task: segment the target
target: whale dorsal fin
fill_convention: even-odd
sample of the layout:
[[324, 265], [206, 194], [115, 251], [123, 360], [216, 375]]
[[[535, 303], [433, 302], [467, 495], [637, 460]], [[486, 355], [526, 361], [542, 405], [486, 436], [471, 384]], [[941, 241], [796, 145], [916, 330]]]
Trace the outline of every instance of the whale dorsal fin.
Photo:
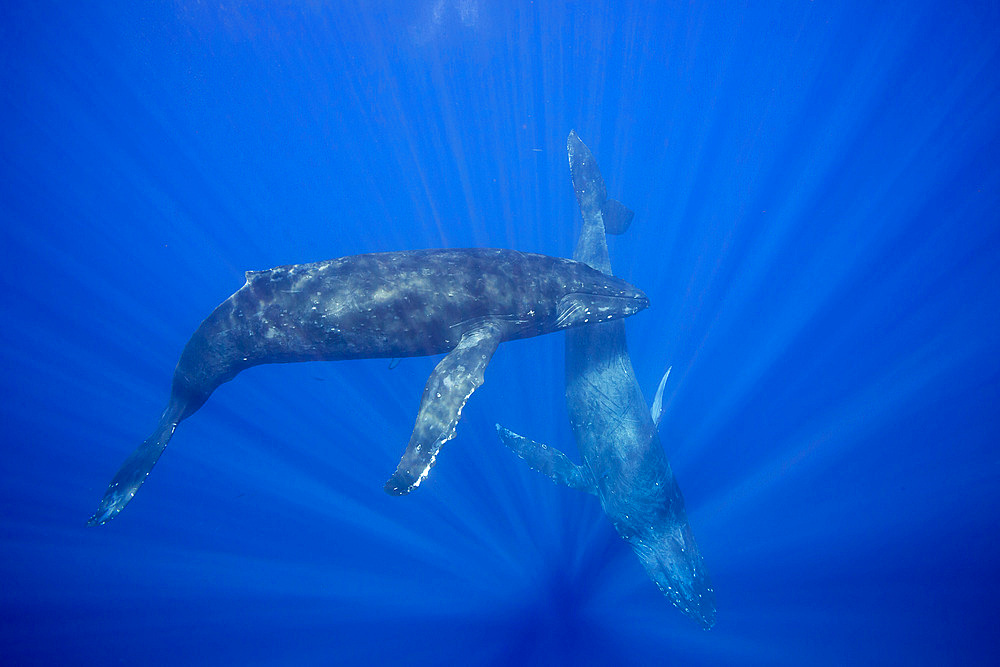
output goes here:
[[561, 451], [517, 434], [496, 423], [497, 431], [501, 441], [517, 454], [532, 468], [550, 477], [553, 481], [581, 491], [597, 494], [596, 486], [591, 476], [584, 467], [576, 465]]
[[409, 443], [395, 472], [385, 485], [386, 492], [395, 495], [406, 495], [426, 478], [442, 445], [455, 436], [455, 428], [460, 418], [462, 409], [470, 396], [484, 382], [484, 371], [502, 339], [503, 327], [500, 322], [486, 320], [464, 334], [456, 347], [439, 362], [426, 383], [416, 421]]

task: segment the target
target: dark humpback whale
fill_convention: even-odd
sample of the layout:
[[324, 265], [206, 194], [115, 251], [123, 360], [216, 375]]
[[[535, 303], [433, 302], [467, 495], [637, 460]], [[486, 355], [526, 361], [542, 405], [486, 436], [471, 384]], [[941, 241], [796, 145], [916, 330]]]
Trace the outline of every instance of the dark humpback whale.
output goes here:
[[631, 315], [648, 306], [646, 295], [627, 283], [572, 260], [501, 249], [445, 249], [368, 254], [247, 273], [245, 285], [216, 308], [202, 323], [185, 346], [175, 370], [169, 401], [153, 434], [138, 447], [117, 471], [89, 525], [102, 525], [122, 510], [149, 474], [180, 422], [198, 411], [216, 388], [248, 367], [266, 363], [420, 356], [449, 352], [428, 378], [408, 448], [384, 489], [393, 495], [407, 494], [426, 477], [443, 443], [452, 438], [466, 400], [483, 381], [483, 372], [499, 343]]
[[[497, 425], [501, 440], [534, 468], [566, 486], [596, 494], [621, 537], [628, 542], [657, 586], [680, 609], [708, 629], [714, 624], [716, 614], [714, 592], [686, 516], [683, 499], [657, 434], [666, 374], [659, 386], [651, 413], [636, 380], [626, 343], [624, 323], [617, 321], [566, 332], [566, 394], [567, 406], [582, 465], [576, 465], [562, 452], [523, 437]], [[608, 196], [594, 156], [573, 131], [567, 141], [572, 181], [584, 223], [573, 258], [611, 275], [611, 268], [605, 233], [623, 233], [631, 223], [632, 212]]]

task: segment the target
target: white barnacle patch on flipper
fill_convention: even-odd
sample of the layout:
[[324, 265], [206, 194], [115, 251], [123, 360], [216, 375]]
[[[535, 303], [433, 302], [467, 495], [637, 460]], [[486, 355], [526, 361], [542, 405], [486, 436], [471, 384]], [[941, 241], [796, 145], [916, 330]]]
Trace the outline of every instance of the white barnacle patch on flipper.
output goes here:
[[464, 334], [456, 347], [438, 363], [428, 379], [409, 444], [393, 476], [386, 485], [386, 491], [395, 494], [404, 494], [417, 487], [428, 475], [443, 444], [455, 437], [457, 425], [467, 401], [484, 380], [484, 370], [502, 338], [502, 327], [498, 322], [487, 321]]
[[[410, 488], [410, 490], [419, 487], [422, 482], [428, 477], [430, 470], [433, 466], [436, 460], [436, 454], [430, 456], [430, 458], [426, 466], [414, 482]], [[439, 450], [444, 441], [437, 445], [437, 449]]]
[[[457, 433], [457, 423], [460, 421], [462, 412], [468, 400], [479, 385], [471, 387], [464, 396], [455, 412], [454, 419], [450, 422], [449, 426], [430, 447], [430, 457], [426, 465], [411, 488], [417, 488], [424, 479], [426, 479], [436, 460], [437, 455], [444, 443], [454, 438]], [[449, 376], [444, 380], [444, 384], [449, 385], [454, 385], [454, 380]], [[415, 449], [419, 454], [419, 444]], [[464, 366], [460, 368], [464, 371]]]

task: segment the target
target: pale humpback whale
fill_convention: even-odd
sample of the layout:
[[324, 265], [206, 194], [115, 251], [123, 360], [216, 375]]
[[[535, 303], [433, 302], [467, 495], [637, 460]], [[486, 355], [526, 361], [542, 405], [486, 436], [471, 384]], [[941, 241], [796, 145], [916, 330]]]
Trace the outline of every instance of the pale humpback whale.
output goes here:
[[[667, 375], [660, 382], [651, 415], [637, 382], [627, 348], [624, 323], [619, 320], [566, 332], [566, 394], [567, 406], [582, 465], [576, 465], [562, 452], [523, 437], [497, 425], [501, 439], [533, 468], [570, 487], [596, 494], [621, 537], [628, 542], [659, 589], [682, 611], [709, 629], [714, 623], [716, 614], [713, 588], [687, 520], [683, 499], [656, 432], [662, 410], [662, 392]], [[608, 196], [594, 156], [573, 131], [567, 141], [572, 181], [584, 223], [573, 258], [611, 275], [611, 268], [605, 233], [623, 233], [631, 222], [632, 212]]]
[[246, 283], [205, 319], [185, 346], [175, 370], [169, 401], [153, 434], [132, 453], [114, 477], [89, 525], [101, 525], [118, 514], [145, 480], [180, 422], [198, 410], [216, 388], [248, 367], [266, 363], [420, 356], [449, 352], [428, 378], [409, 445], [384, 490], [393, 495], [407, 494], [426, 477], [442, 444], [453, 437], [465, 402], [483, 381], [483, 372], [499, 343], [631, 315], [649, 306], [645, 294], [627, 283], [572, 260], [501, 249], [443, 249], [358, 255], [309, 264], [285, 266], [246, 274]]

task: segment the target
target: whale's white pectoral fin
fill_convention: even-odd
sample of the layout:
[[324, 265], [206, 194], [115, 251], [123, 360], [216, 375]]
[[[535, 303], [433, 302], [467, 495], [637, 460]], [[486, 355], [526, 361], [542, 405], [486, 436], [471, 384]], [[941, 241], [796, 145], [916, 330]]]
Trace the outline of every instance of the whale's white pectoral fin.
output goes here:
[[533, 469], [546, 475], [556, 482], [581, 491], [597, 494], [596, 486], [586, 469], [573, 463], [563, 452], [515, 433], [497, 423], [496, 428], [501, 441], [519, 456]]
[[502, 339], [502, 326], [495, 321], [486, 321], [463, 335], [457, 346], [439, 362], [426, 383], [416, 421], [408, 446], [391, 478], [385, 484], [385, 491], [392, 495], [405, 495], [420, 484], [427, 476], [442, 445], [455, 436], [455, 429], [467, 400], [484, 381], [484, 371]]
[[663, 410], [662, 402], [664, 389], [668, 378], [673, 366], [667, 368], [667, 370], [661, 379], [657, 389], [655, 395], [651, 409], [651, 416], [655, 427], [658, 429], [662, 418]]

